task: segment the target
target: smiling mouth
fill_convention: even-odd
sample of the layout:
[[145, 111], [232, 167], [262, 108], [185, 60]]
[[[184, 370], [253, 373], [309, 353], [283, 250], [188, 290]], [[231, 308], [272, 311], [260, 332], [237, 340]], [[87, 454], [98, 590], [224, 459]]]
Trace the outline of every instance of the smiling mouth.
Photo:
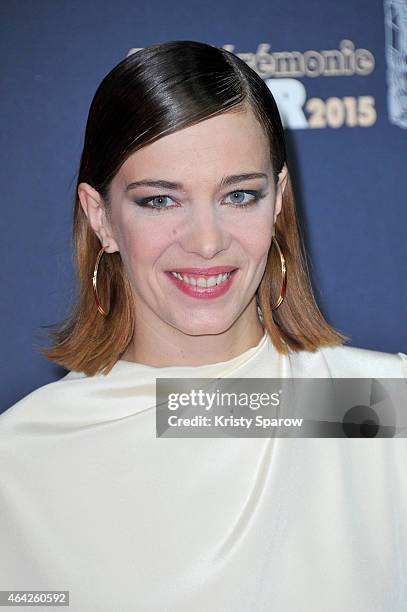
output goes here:
[[174, 277], [188, 285], [200, 287], [205, 288], [209, 287], [213, 287], [227, 281], [231, 275], [236, 269], [235, 270], [223, 273], [213, 275], [193, 274], [182, 274], [179, 272], [172, 271], [168, 273], [174, 276]]

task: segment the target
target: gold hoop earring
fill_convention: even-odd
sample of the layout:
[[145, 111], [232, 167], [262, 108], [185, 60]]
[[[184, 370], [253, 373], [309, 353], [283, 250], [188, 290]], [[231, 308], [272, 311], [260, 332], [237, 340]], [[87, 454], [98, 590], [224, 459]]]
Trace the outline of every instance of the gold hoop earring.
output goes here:
[[286, 291], [286, 282], [287, 278], [286, 271], [286, 264], [285, 259], [279, 244], [275, 235], [273, 235], [273, 242], [275, 242], [279, 254], [281, 266], [282, 281], [280, 293], [279, 297], [276, 303], [272, 307], [272, 311], [276, 310], [280, 306], [284, 299]]
[[93, 290], [97, 308], [102, 315], [106, 317], [110, 313], [104, 310], [100, 302], [97, 290], [97, 276], [99, 263], [102, 256], [108, 246], [106, 247], [102, 247], [99, 252], [96, 261], [93, 274]]

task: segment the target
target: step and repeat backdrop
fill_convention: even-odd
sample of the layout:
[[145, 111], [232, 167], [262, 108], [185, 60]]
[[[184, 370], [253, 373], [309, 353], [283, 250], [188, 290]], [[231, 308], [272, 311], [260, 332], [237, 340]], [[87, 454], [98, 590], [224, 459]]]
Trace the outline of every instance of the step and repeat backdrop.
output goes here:
[[290, 167], [297, 205], [310, 258], [312, 279], [318, 302], [328, 321], [351, 338], [350, 345], [390, 352], [407, 351], [407, 203], [406, 194], [407, 154], [407, 0], [290, 0], [197, 2], [153, 0], [116, 0], [113, 4], [100, 1], [40, 0], [2, 3], [0, 29], [2, 95], [0, 100], [2, 117], [0, 170], [2, 185], [1, 223], [2, 351], [0, 412], [35, 388], [64, 376], [65, 370], [40, 355], [46, 325], [62, 320], [72, 299], [73, 274], [70, 242], [75, 181], [89, 106], [100, 80], [123, 58], [147, 46], [169, 40], [195, 40], [223, 47], [246, 61], [264, 80], [277, 101], [286, 130]]

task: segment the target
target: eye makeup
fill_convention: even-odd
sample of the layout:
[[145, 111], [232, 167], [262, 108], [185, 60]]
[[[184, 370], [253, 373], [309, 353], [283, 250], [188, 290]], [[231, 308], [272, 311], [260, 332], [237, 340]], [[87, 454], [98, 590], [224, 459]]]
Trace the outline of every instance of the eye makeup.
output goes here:
[[[152, 212], [156, 212], [167, 211], [180, 206], [178, 205], [167, 206], [160, 204], [151, 204], [155, 200], [159, 200], [172, 199], [169, 195], [160, 195], [152, 196], [134, 200], [134, 203], [141, 207], [149, 210]], [[253, 197], [248, 201], [240, 203], [228, 203], [222, 205], [231, 206], [234, 208], [247, 208], [253, 206], [261, 199], [265, 197], [268, 193], [260, 190], [235, 190], [227, 194], [226, 198], [233, 195], [240, 194], [246, 194]]]

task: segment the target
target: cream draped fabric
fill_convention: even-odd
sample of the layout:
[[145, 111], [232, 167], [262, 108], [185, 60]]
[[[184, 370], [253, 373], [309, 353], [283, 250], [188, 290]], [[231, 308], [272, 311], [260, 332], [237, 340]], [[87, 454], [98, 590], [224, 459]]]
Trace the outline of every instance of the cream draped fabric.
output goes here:
[[108, 375], [89, 377], [79, 372], [70, 372], [63, 378], [34, 391], [0, 415], [0, 590], [69, 590], [71, 612], [405, 612], [407, 608], [407, 439], [155, 438], [155, 377], [407, 377], [407, 356], [349, 347], [336, 347], [279, 355], [266, 332], [258, 345], [229, 361], [202, 366], [157, 368], [119, 360]]

